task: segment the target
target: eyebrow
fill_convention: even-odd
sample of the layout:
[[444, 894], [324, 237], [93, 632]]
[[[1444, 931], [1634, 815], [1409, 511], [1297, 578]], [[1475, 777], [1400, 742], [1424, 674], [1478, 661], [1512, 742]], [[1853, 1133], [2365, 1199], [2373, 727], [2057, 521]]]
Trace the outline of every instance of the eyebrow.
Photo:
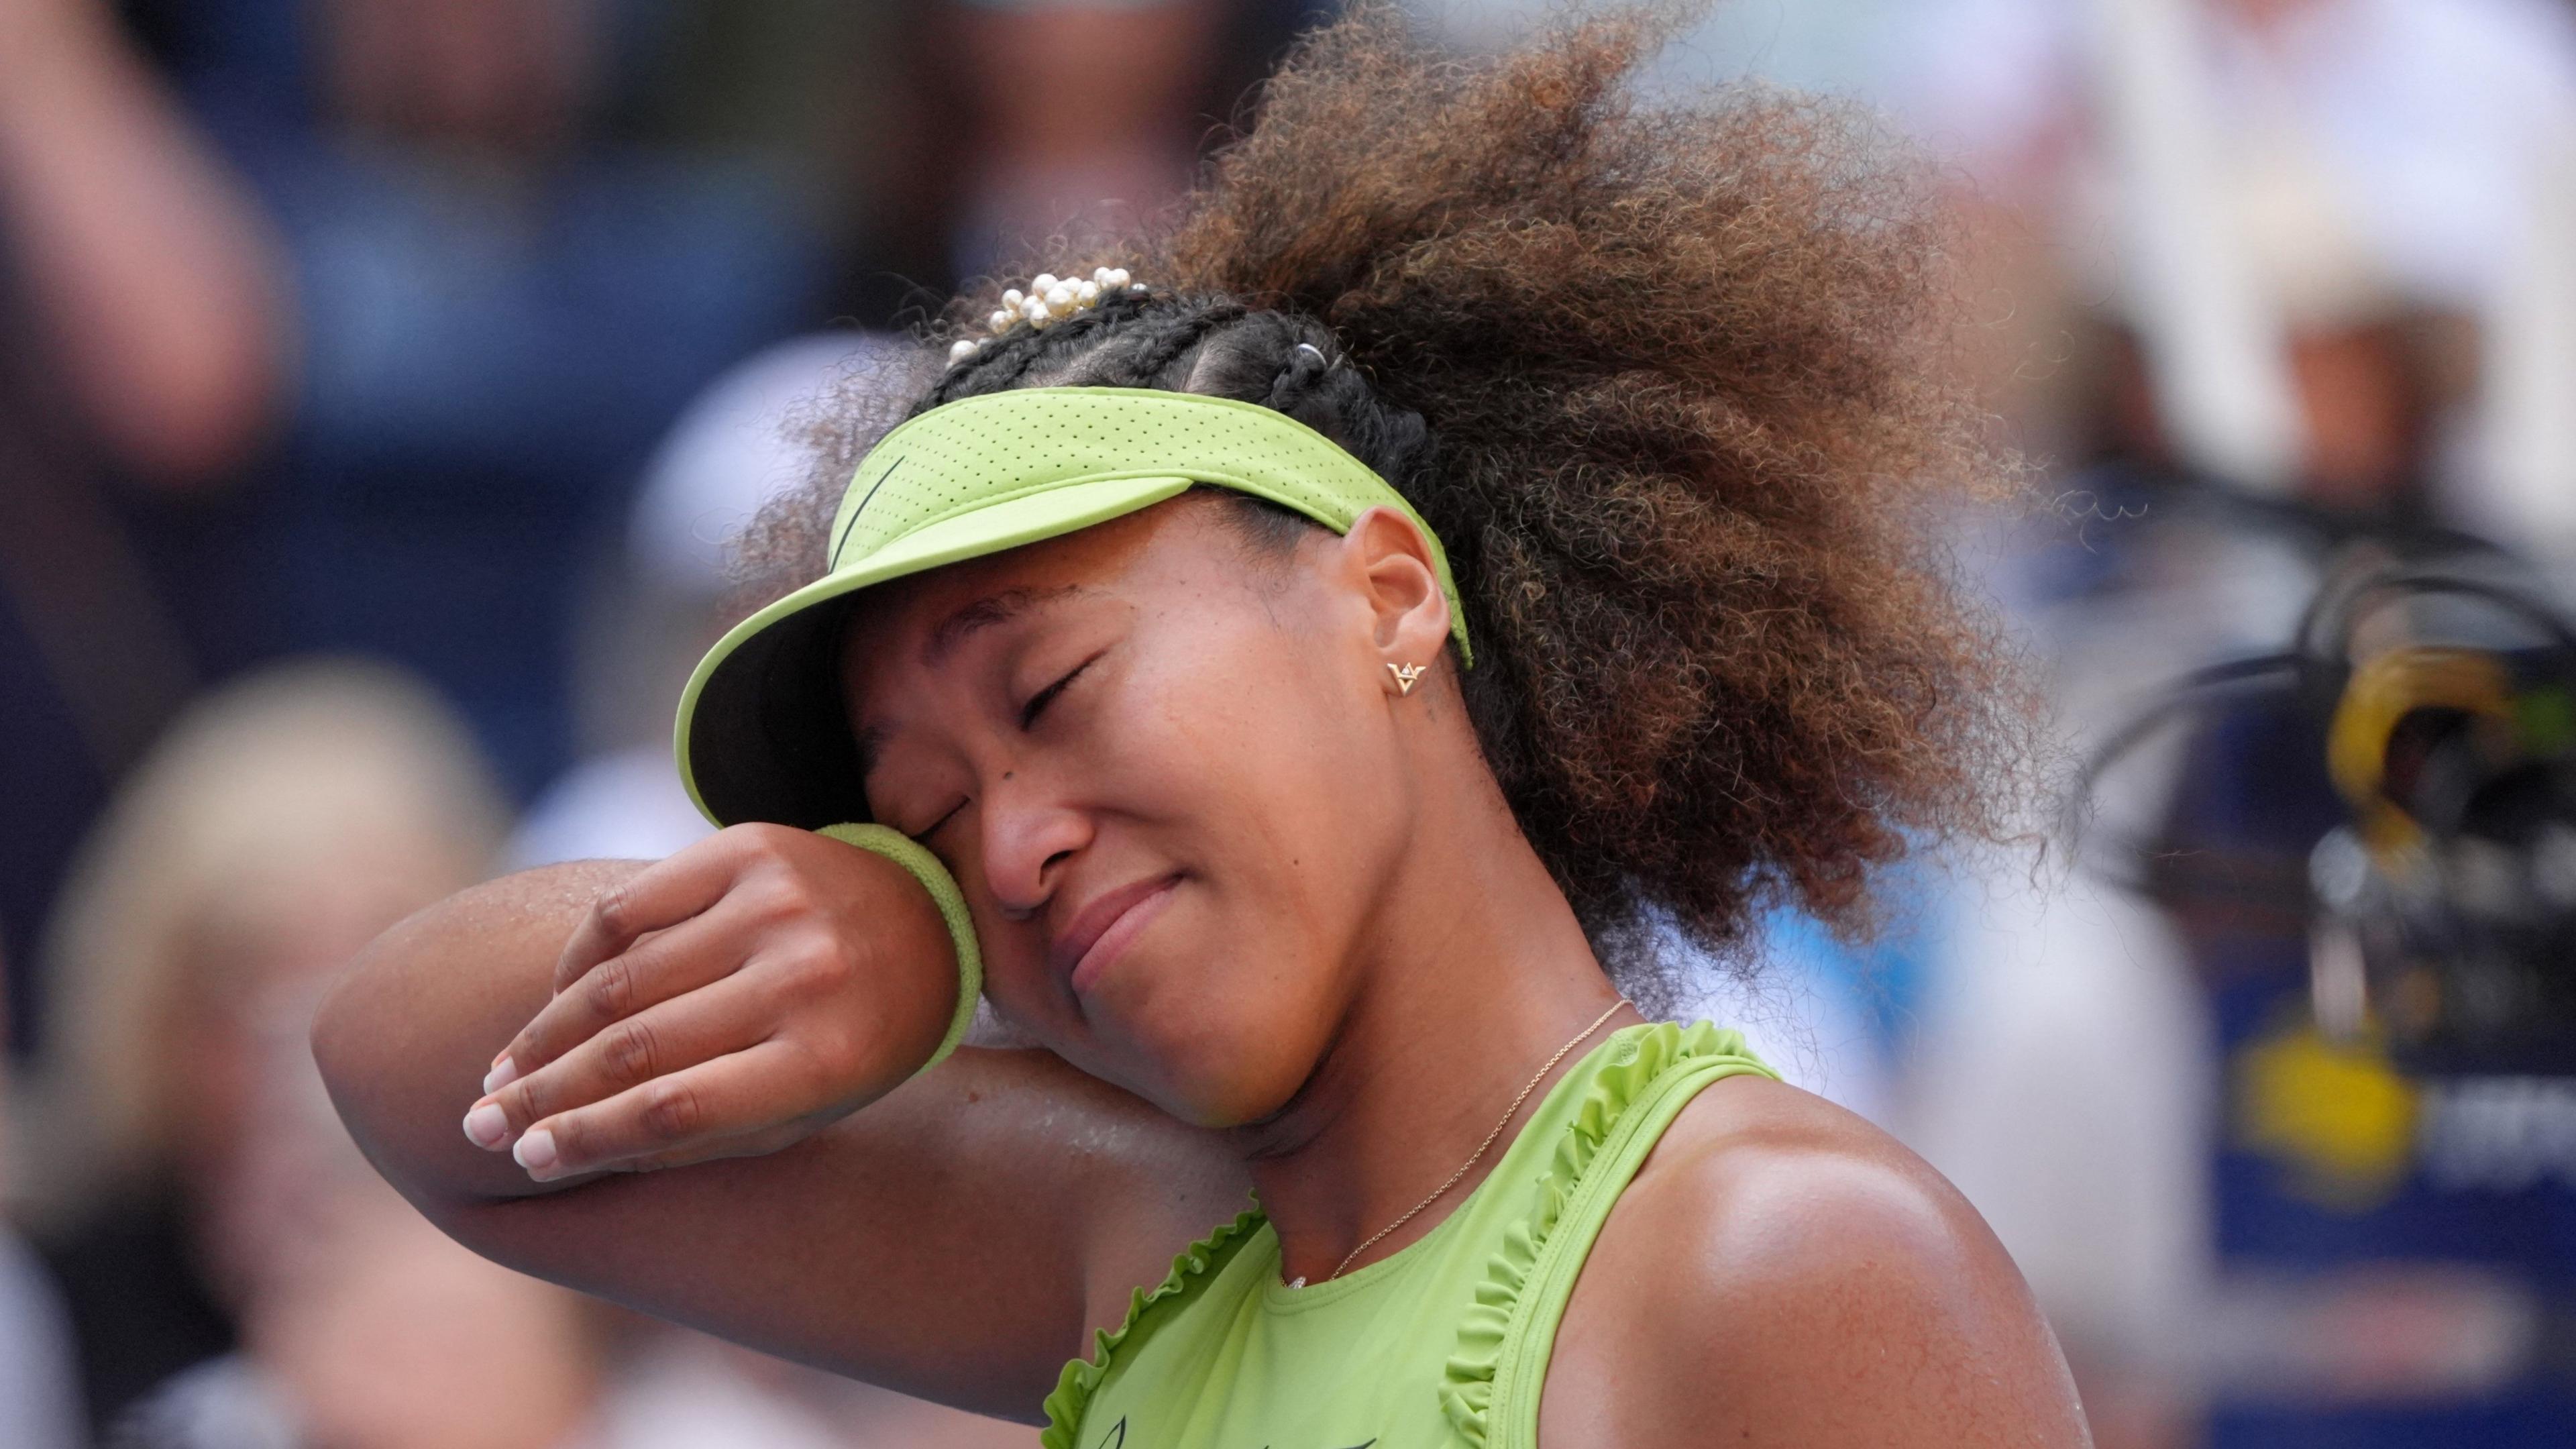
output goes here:
[[[920, 655], [926, 664], [936, 666], [973, 634], [1006, 622], [1029, 611], [1064, 598], [1088, 592], [1082, 585], [1067, 585], [1044, 589], [1017, 588], [979, 599], [953, 612], [929, 633]], [[870, 725], [857, 731], [854, 739], [860, 779], [864, 780], [873, 770], [890, 732], [882, 725]]]
[[1088, 591], [1083, 586], [1070, 584], [1048, 589], [1013, 589], [977, 600], [955, 611], [931, 631], [922, 648], [921, 657], [924, 664], [936, 666], [972, 635], [1009, 621], [1039, 607]]

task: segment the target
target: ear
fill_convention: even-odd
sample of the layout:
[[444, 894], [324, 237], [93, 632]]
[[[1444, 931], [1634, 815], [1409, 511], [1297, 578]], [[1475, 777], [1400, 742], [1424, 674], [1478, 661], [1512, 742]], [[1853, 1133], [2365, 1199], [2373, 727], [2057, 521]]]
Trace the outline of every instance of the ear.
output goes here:
[[1451, 614], [1428, 543], [1418, 526], [1398, 509], [1378, 505], [1361, 513], [1341, 542], [1341, 569], [1368, 608], [1369, 646], [1380, 665], [1378, 683], [1392, 693], [1400, 693], [1394, 669], [1411, 665], [1429, 669], [1439, 659], [1450, 636]]

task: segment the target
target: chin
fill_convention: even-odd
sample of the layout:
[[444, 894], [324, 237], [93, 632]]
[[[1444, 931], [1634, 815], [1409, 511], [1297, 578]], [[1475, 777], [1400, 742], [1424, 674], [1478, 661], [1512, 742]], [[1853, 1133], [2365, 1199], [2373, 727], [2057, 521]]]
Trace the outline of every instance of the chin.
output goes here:
[[[1234, 994], [1199, 970], [1184, 980], [1140, 970], [1133, 980], [1152, 978], [1160, 989], [1136, 991], [1128, 1002], [1097, 1002], [1089, 1035], [1091, 1052], [1107, 1059], [1085, 1067], [1134, 1091], [1175, 1118], [1205, 1128], [1228, 1128], [1263, 1120], [1287, 1105], [1311, 1073], [1317, 1052], [1300, 1049], [1305, 1034], [1280, 1029], [1299, 1015], [1285, 1003], [1263, 1003]], [[1150, 963], [1131, 960], [1123, 965], [1142, 968]]]
[[1264, 1121], [1287, 1107], [1313, 1072], [1317, 1053], [1299, 1049], [1299, 1037], [1265, 1024], [1246, 1023], [1238, 1030], [1215, 1031], [1193, 1043], [1193, 1049], [1166, 1058], [1169, 1071], [1166, 1089], [1150, 1097], [1168, 1113], [1193, 1125], [1214, 1129], [1239, 1127]]
[[1179, 1083], [1168, 1091], [1149, 1094], [1147, 1099], [1167, 1114], [1194, 1127], [1211, 1130], [1241, 1128], [1262, 1122], [1279, 1112], [1293, 1098], [1297, 1084], [1280, 1085], [1238, 1078], [1220, 1081], [1200, 1079]]

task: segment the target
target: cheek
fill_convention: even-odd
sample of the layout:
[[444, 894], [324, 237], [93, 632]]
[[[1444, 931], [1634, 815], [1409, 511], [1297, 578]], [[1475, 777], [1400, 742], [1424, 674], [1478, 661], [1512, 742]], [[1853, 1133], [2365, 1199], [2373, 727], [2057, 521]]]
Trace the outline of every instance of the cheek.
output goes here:
[[1309, 651], [1284, 646], [1278, 632], [1264, 627], [1145, 682], [1138, 726], [1122, 744], [1131, 768], [1170, 806], [1204, 860], [1211, 887], [1247, 895], [1241, 907], [1300, 919], [1311, 929], [1354, 905], [1354, 887], [1375, 876], [1391, 813], [1385, 779], [1389, 742], [1367, 715], [1372, 702]]
[[1164, 671], [1139, 692], [1134, 724], [1119, 748], [1159, 813], [1139, 812], [1138, 833], [1192, 873], [1187, 907], [1177, 905], [1158, 924], [1148, 970], [1129, 978], [1135, 995], [1104, 1015], [1103, 1027], [1133, 1034], [1128, 1047], [1159, 1080], [1131, 1085], [1184, 1119], [1215, 1125], [1251, 1120], [1278, 1109], [1307, 1077], [1351, 991], [1357, 947], [1401, 839], [1408, 792], [1390, 776], [1394, 752], [1378, 701], [1308, 653], [1282, 649], [1275, 634], [1261, 633], [1258, 654], [1199, 654], [1200, 666]]
[[[1102, 1012], [1140, 1032], [1203, 1034], [1237, 1011], [1272, 1015], [1318, 960], [1338, 955], [1348, 932], [1356, 860], [1342, 772], [1353, 745], [1274, 645], [1257, 668], [1233, 669], [1201, 630], [1192, 648], [1154, 651], [1149, 661], [1131, 667], [1085, 722], [1079, 745], [1059, 761], [1066, 797], [1093, 817], [1085, 882], [1093, 887], [1167, 869], [1186, 873], [1186, 890], [1139, 944], [1138, 966], [1098, 1001]], [[997, 1005], [1035, 1030], [1051, 1015], [1073, 1028], [1073, 1006], [1043, 961], [1043, 928], [996, 921], [987, 967]]]
[[1045, 967], [1041, 931], [1003, 923], [989, 945], [988, 990], [1004, 1015], [1081, 1068], [1136, 1091], [1184, 1120], [1219, 1126], [1274, 1112], [1306, 1080], [1352, 990], [1357, 947], [1404, 840], [1412, 797], [1380, 686], [1328, 639], [1305, 638], [1236, 586], [1149, 616], [1129, 642], [1129, 659], [1066, 739], [1048, 789], [1092, 817], [1092, 879], [1106, 881], [1169, 868], [1186, 872], [1184, 889], [1115, 975], [1077, 1003]]

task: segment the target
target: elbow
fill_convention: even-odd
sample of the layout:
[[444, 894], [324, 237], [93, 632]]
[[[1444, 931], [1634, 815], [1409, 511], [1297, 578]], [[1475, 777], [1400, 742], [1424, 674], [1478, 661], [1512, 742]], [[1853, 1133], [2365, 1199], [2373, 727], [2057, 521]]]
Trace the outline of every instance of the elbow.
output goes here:
[[328, 1095], [347, 1132], [378, 1169], [393, 1177], [379, 1146], [383, 1100], [389, 1086], [382, 1076], [387, 1063], [363, 1050], [370, 984], [362, 978], [367, 958], [363, 956], [336, 980], [316, 1008], [309, 1031], [309, 1048]]
[[506, 1157], [470, 1145], [457, 1125], [473, 1099], [472, 1082], [481, 1072], [467, 1069], [483, 1033], [475, 992], [456, 993], [437, 931], [416, 918], [386, 933], [361, 953], [322, 997], [308, 1029], [311, 1054], [330, 1100], [351, 1139], [380, 1174], [419, 1210], [456, 1236], [477, 1208], [561, 1189], [566, 1183], [537, 1184]]
[[349, 1019], [355, 1009], [349, 1002], [355, 983], [356, 967], [352, 967], [331, 985], [315, 1011], [309, 1031], [309, 1045], [314, 1060], [332, 1100], [345, 1119], [349, 1114], [347, 1095], [357, 1065], [349, 1049], [351, 1034]]
[[319, 1002], [309, 1029], [309, 1048], [329, 1098], [348, 1135], [378, 1172], [407, 1198], [435, 1218], [442, 1203], [465, 1201], [456, 1184], [447, 1181], [420, 1119], [433, 1114], [403, 1051], [389, 1048], [400, 993], [386, 978], [388, 967], [379, 957], [385, 948], [382, 939], [350, 965]]

